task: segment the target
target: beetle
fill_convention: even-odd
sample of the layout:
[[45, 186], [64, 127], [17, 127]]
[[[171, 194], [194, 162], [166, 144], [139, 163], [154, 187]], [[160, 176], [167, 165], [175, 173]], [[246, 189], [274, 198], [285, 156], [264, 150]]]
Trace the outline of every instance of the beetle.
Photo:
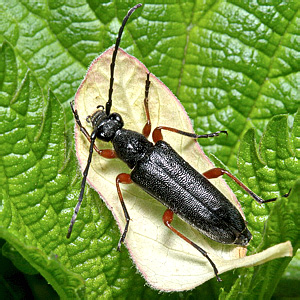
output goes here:
[[[173, 216], [175, 214], [206, 236], [215, 241], [224, 244], [231, 244], [246, 246], [252, 237], [244, 219], [237, 209], [209, 180], [223, 175], [227, 175], [243, 188], [247, 193], [259, 203], [274, 202], [276, 198], [264, 200], [254, 193], [232, 174], [222, 168], [214, 168], [201, 174], [183, 159], [163, 138], [162, 131], [168, 131], [186, 136], [194, 139], [214, 137], [228, 133], [224, 130], [201, 135], [166, 126], [157, 126], [152, 133], [153, 143], [148, 140], [151, 130], [151, 121], [148, 103], [150, 91], [150, 76], [148, 72], [145, 83], [145, 89], [144, 106], [146, 114], [146, 123], [141, 133], [123, 128], [124, 122], [120, 114], [111, 112], [115, 64], [122, 35], [126, 23], [130, 16], [142, 4], [138, 4], [129, 10], [123, 21], [118, 34], [110, 66], [110, 82], [108, 92], [108, 100], [105, 106], [99, 104], [95, 112], [87, 117], [87, 122], [91, 123], [93, 129], [90, 135], [81, 122], [79, 116], [72, 101], [70, 105], [77, 125], [90, 144], [88, 157], [81, 184], [81, 188], [77, 204], [68, 229], [67, 238], [70, 236], [82, 202], [89, 169], [91, 164], [93, 151], [95, 151], [101, 156], [108, 159], [119, 158], [132, 170], [130, 174], [122, 173], [116, 176], [116, 186], [118, 195], [126, 221], [125, 227], [122, 233], [117, 247], [119, 251], [129, 229], [130, 217], [120, 187], [121, 183], [126, 184], [135, 183], [142, 189], [167, 207], [163, 217], [164, 224], [173, 232], [200, 252], [209, 262], [218, 281], [221, 281], [215, 264], [204, 249], [199, 246], [172, 226]], [[106, 142], [111, 142], [114, 149], [99, 149], [95, 144], [96, 139]]]

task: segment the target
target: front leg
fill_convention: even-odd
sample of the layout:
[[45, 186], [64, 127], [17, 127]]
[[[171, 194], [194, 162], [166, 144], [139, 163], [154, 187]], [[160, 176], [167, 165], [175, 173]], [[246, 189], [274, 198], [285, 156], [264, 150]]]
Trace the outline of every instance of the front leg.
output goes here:
[[227, 131], [217, 131], [217, 132], [200, 135], [193, 133], [186, 132], [175, 128], [164, 126], [159, 126], [154, 129], [152, 136], [155, 143], [158, 141], [163, 140], [163, 136], [162, 135], [161, 130], [165, 130], [177, 133], [185, 136], [190, 137], [194, 139], [203, 138], [207, 138], [212, 137], [219, 136], [220, 133], [225, 133], [227, 136]]
[[147, 120], [142, 132], [143, 132], [143, 134], [147, 139], [150, 134], [151, 130], [151, 125], [150, 114], [148, 105], [149, 99], [149, 93], [150, 83], [151, 83], [149, 79], [150, 77], [150, 73], [148, 73], [147, 76], [145, 87], [145, 91], [144, 106]]
[[89, 149], [89, 153], [86, 166], [83, 173], [83, 178], [81, 184], [81, 188], [77, 204], [74, 211], [69, 227], [67, 235], [67, 238], [70, 238], [74, 224], [76, 220], [83, 198], [84, 191], [88, 174], [89, 168], [91, 164], [93, 151], [94, 150], [100, 155], [103, 157], [110, 159], [112, 158], [116, 158], [117, 156], [115, 151], [111, 149], [98, 149], [95, 145], [95, 141], [97, 137], [97, 128], [93, 130], [92, 134], [90, 136], [89, 134], [85, 128], [83, 127], [78, 114], [77, 110], [75, 110], [72, 101], [70, 104], [75, 120], [81, 131], [90, 143]]
[[[82, 124], [79, 117], [77, 110], [74, 109], [73, 101], [71, 101], [70, 104], [75, 120], [80, 129], [81, 133], [82, 132], [89, 142], [90, 144], [91, 142], [91, 137], [85, 128]], [[94, 143], [93, 148], [100, 156], [110, 159], [115, 158], [117, 158], [117, 155], [115, 151], [110, 149], [99, 149]]]

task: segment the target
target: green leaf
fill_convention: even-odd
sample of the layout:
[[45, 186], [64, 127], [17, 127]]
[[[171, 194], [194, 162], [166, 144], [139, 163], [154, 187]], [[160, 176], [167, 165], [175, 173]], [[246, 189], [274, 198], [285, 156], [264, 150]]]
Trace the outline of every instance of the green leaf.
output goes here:
[[[1, 237], [6, 239], [35, 269], [39, 271], [56, 290], [62, 298], [81, 298], [82, 293], [104, 295], [109, 298], [115, 294], [125, 293], [127, 288], [137, 282], [144, 282], [132, 268], [126, 252], [119, 254], [115, 248], [119, 235], [116, 225], [111, 227], [112, 216], [104, 207], [103, 203], [97, 203], [99, 199], [97, 193], [90, 191], [86, 198], [93, 202], [92, 208], [83, 209], [77, 225], [81, 223], [85, 226], [83, 238], [71, 242], [66, 239], [66, 234], [73, 206], [67, 200], [76, 200], [80, 184], [80, 177], [77, 177], [77, 166], [74, 153], [71, 154], [70, 131], [66, 131], [65, 118], [60, 104], [52, 93], [45, 99], [36, 79], [28, 72], [19, 88], [3, 99], [1, 121], [3, 131], [1, 137], [1, 180], [4, 184], [2, 188]], [[5, 65], [16, 64], [11, 58], [13, 54], [11, 47], [6, 43], [2, 49], [2, 56], [10, 58], [5, 60]], [[131, 294], [140, 293], [140, 287], [132, 289]], [[86, 289], [82, 290], [84, 279], [88, 279]], [[27, 268], [26, 264], [18, 265], [19, 269]], [[4, 80], [3, 85], [8, 85], [9, 81]], [[95, 237], [95, 223], [98, 230]], [[16, 76], [11, 80], [16, 80]]]
[[[262, 137], [259, 146], [258, 150], [256, 146], [254, 134], [254, 130], [250, 129], [245, 135], [240, 148], [239, 159], [239, 167], [240, 175], [244, 183], [255, 192], [261, 195], [264, 199], [268, 199], [285, 194], [291, 189], [291, 185], [296, 179], [300, 177], [300, 172], [298, 144], [299, 134], [299, 110], [295, 117], [293, 125], [293, 130], [290, 135], [288, 128], [287, 116], [283, 115], [275, 116], [269, 123]], [[261, 234], [264, 229], [264, 224], [260, 221], [264, 218], [265, 220], [269, 214], [271, 205], [260, 205], [252, 201], [244, 200], [239, 197], [240, 201], [245, 202], [245, 212], [249, 211], [247, 220], [252, 222], [252, 230], [256, 246], [261, 240]], [[295, 211], [297, 212], [298, 207], [296, 204]]]
[[[97, 1], [42, 1], [36, 2], [6, 1], [0, 0], [0, 42], [8, 41], [12, 49], [6, 43], [0, 55], [0, 172], [2, 187], [0, 207], [2, 232], [6, 240], [53, 285], [62, 297], [78, 295], [77, 290], [82, 282], [75, 273], [69, 274], [65, 267], [86, 279], [86, 289], [79, 291], [92, 298], [104, 294], [107, 298], [132, 296], [138, 298], [161, 297], [157, 293], [144, 286], [144, 281], [132, 266], [125, 249], [120, 254], [114, 251], [120, 234], [110, 213], [104, 206], [95, 192], [88, 190], [76, 226], [80, 226], [85, 238], [69, 244], [65, 238], [70, 216], [80, 188], [80, 177], [72, 145], [73, 118], [68, 103], [73, 97], [91, 61], [114, 43], [121, 21], [132, 4], [127, 2], [101, 3]], [[121, 47], [140, 60], [174, 92], [183, 104], [193, 121], [195, 130], [199, 133], [228, 129], [229, 138], [200, 140], [207, 154], [213, 153], [233, 171], [237, 172], [237, 155], [240, 140], [250, 127], [254, 127], [257, 140], [273, 116], [289, 113], [288, 121], [292, 120], [299, 106], [299, 41], [299, 4], [295, 1], [284, 2], [270, 1], [265, 5], [241, 1], [223, 2], [191, 2], [164, 4], [147, 3], [133, 14], [124, 31]], [[262, 169], [259, 180], [252, 174], [242, 176], [253, 190], [265, 197], [272, 197], [279, 191], [282, 196], [292, 185], [292, 162], [286, 158], [283, 166], [277, 166], [280, 176], [274, 175], [274, 166], [270, 165], [271, 173], [267, 172], [267, 183], [259, 184], [264, 173]], [[272, 204], [259, 208], [238, 191], [247, 220], [254, 236], [249, 249], [253, 250], [261, 241], [259, 232], [263, 232], [263, 225]], [[192, 292], [180, 293], [182, 297], [209, 295], [217, 299], [222, 286], [228, 293], [238, 273], [229, 273], [221, 285], [210, 281]], [[299, 134], [295, 133], [290, 143], [294, 143], [295, 156], [299, 158]], [[66, 123], [58, 99], [65, 109]], [[39, 249], [37, 257], [31, 255], [33, 249]], [[268, 153], [262, 154], [260, 159], [267, 160]], [[58, 258], [53, 258], [52, 254], [57, 254]], [[65, 281], [60, 287], [62, 277]]]
[[16, 249], [7, 243], [5, 243], [2, 248], [2, 253], [5, 257], [9, 258], [18, 269], [24, 273], [32, 275], [37, 274], [39, 273], [24, 259]]
[[[286, 198], [282, 197], [274, 203], [260, 205], [246, 199], [249, 203], [251, 213], [247, 217], [249, 227], [254, 234], [252, 246], [259, 245], [253, 251], [260, 251], [272, 245], [289, 240], [293, 243], [294, 255], [300, 246], [299, 215], [300, 192], [299, 141], [300, 115], [298, 111], [293, 123], [293, 128], [290, 139], [290, 134], [287, 125], [287, 117], [283, 115], [274, 117], [269, 123], [260, 142], [259, 152], [257, 152], [253, 129], [248, 130], [242, 141], [239, 156], [239, 160], [240, 174], [244, 177], [244, 181], [249, 186], [253, 185], [254, 189], [260, 194], [266, 194], [265, 199], [268, 199], [267, 195], [271, 195], [270, 190], [287, 190], [291, 189], [290, 195]], [[249, 299], [267, 299], [271, 297], [281, 276], [291, 259], [285, 258], [272, 261], [257, 267], [252, 270], [245, 270], [241, 272], [241, 276], [235, 283], [230, 292], [226, 297], [228, 299], [239, 299], [241, 291]], [[292, 187], [290, 184], [299, 178]], [[268, 219], [265, 223], [260, 221]]]

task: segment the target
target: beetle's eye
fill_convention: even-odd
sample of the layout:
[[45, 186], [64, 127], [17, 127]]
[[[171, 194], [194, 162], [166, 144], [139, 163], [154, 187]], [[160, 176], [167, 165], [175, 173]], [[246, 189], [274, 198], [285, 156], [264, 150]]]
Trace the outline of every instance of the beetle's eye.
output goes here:
[[117, 113], [113, 113], [110, 115], [110, 119], [113, 120], [114, 120], [118, 122], [122, 122], [122, 120], [121, 116]]

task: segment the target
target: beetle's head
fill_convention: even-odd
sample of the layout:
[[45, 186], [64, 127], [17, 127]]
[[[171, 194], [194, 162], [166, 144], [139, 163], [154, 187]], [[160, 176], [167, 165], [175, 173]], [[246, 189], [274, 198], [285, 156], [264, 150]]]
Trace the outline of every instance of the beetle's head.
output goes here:
[[93, 114], [88, 116], [86, 120], [87, 120], [87, 122], [91, 123], [94, 130], [96, 129], [97, 131], [97, 138], [98, 138], [103, 141], [109, 142], [110, 141], [114, 138], [116, 132], [122, 128], [124, 124], [124, 123], [121, 116], [117, 113], [112, 113], [108, 115], [107, 115], [103, 105], [99, 105], [96, 110]]

